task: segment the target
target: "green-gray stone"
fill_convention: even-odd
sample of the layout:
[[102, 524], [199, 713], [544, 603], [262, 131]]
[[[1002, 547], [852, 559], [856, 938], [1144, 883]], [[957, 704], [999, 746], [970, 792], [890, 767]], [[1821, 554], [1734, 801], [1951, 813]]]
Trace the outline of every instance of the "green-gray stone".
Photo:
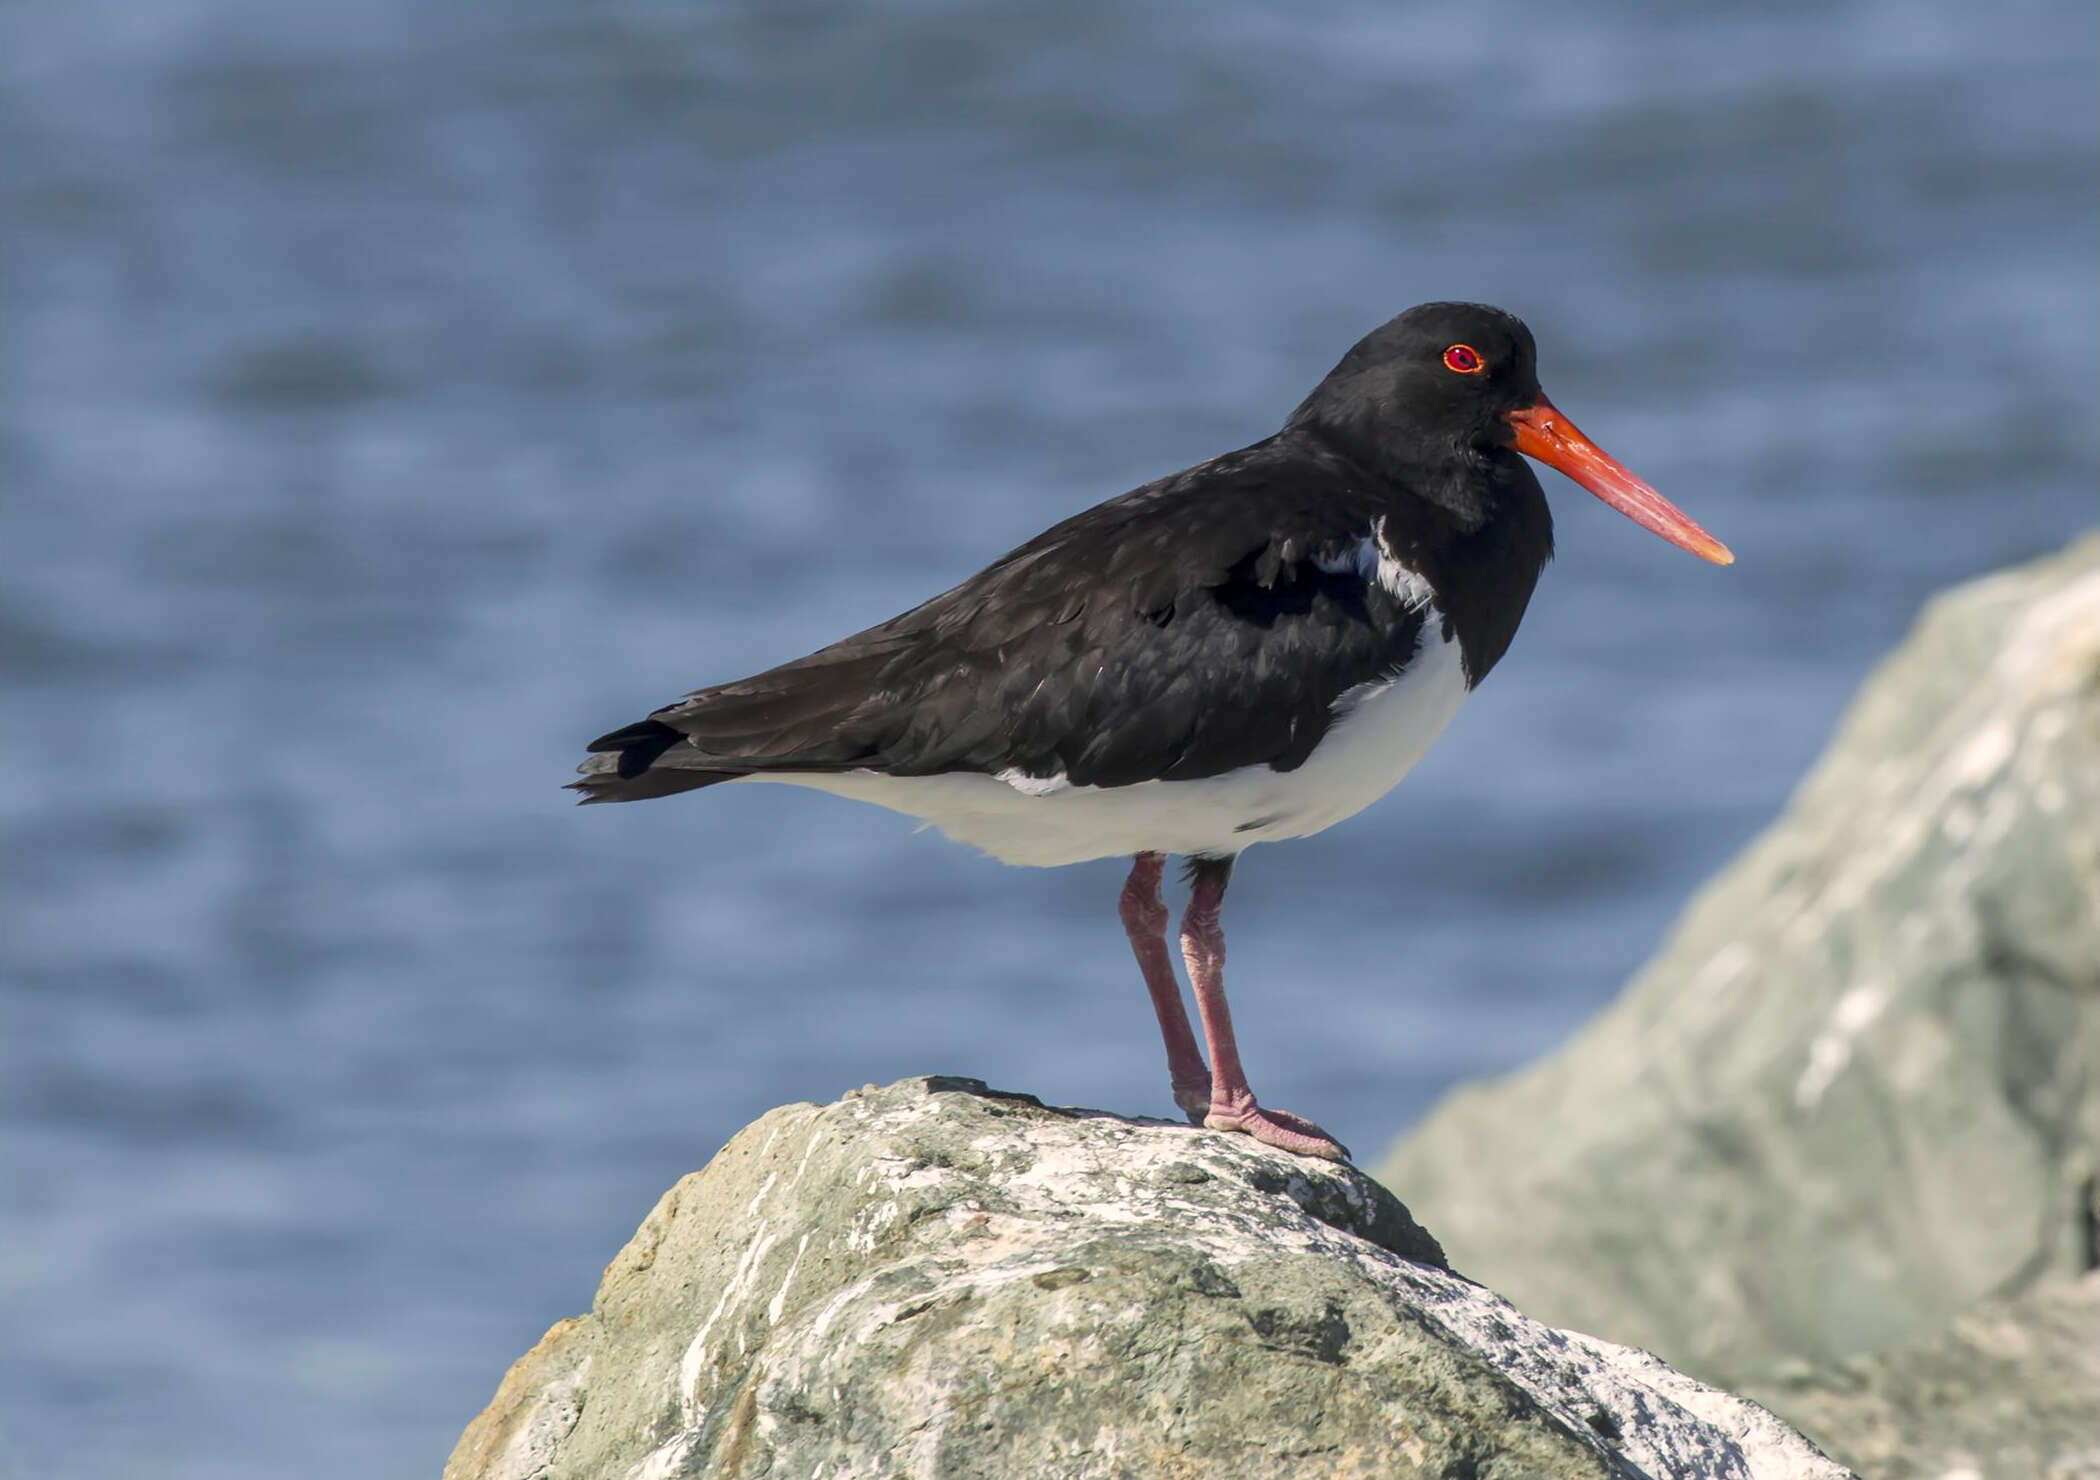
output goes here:
[[1835, 1480], [1847, 1473], [1758, 1406], [1697, 1384], [1645, 1354], [1544, 1327], [1445, 1267], [1440, 1249], [1392, 1195], [1354, 1168], [1290, 1157], [1234, 1135], [1052, 1108], [966, 1080], [930, 1078], [770, 1112], [667, 1194], [606, 1272], [591, 1313], [559, 1324], [517, 1364], [453, 1453], [447, 1480], [599, 1480], [603, 1477], [1180, 1477], [1404, 1477]]
[[1648, 1347], [1690, 1370], [1735, 1385], [1925, 1340], [1973, 1303], [2072, 1280], [2096, 1258], [2091, 1188], [2100, 1165], [2100, 538], [2088, 537], [2056, 556], [1961, 586], [1932, 602], [1907, 640], [1869, 679], [1828, 750], [1778, 820], [1694, 900], [1660, 954], [1567, 1046], [1519, 1075], [1453, 1093], [1383, 1160], [1378, 1174], [1432, 1224], [1459, 1264], [1541, 1317]]
[[2073, 1281], [2049, 1281], [2014, 1298], [1983, 1301], [1926, 1338], [1895, 1350], [1794, 1373], [1756, 1395], [1786, 1413], [1809, 1434], [1877, 1480], [1940, 1480], [1964, 1475], [1991, 1480], [2100, 1480], [2100, 1270]]

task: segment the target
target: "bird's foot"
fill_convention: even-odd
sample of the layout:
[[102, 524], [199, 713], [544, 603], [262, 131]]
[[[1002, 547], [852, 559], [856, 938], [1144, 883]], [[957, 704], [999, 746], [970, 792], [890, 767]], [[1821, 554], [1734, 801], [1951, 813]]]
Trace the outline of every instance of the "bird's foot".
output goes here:
[[1202, 1079], [1194, 1081], [1176, 1080], [1172, 1086], [1173, 1098], [1192, 1126], [1203, 1127], [1210, 1111], [1212, 1102], [1210, 1078], [1207, 1073]]
[[1299, 1154], [1337, 1161], [1349, 1161], [1349, 1150], [1315, 1123], [1286, 1111], [1269, 1109], [1259, 1106], [1250, 1095], [1238, 1100], [1213, 1100], [1202, 1122], [1208, 1129], [1246, 1133], [1261, 1143]]

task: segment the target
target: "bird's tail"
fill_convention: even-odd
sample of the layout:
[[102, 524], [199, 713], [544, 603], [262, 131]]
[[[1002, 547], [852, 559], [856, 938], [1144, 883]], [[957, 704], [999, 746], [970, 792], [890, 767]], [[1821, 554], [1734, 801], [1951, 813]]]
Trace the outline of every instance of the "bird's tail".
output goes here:
[[738, 769], [696, 769], [673, 764], [656, 764], [688, 738], [683, 733], [650, 718], [600, 737], [587, 747], [593, 754], [578, 768], [581, 778], [566, 787], [581, 794], [582, 804], [634, 801], [666, 796], [736, 778], [745, 772]]
[[843, 654], [833, 649], [745, 680], [698, 691], [641, 721], [597, 738], [586, 747], [592, 754], [579, 769], [581, 779], [568, 785], [588, 803], [652, 799], [764, 772], [842, 770], [870, 764], [880, 741], [880, 717], [871, 715], [872, 681], [881, 654]]

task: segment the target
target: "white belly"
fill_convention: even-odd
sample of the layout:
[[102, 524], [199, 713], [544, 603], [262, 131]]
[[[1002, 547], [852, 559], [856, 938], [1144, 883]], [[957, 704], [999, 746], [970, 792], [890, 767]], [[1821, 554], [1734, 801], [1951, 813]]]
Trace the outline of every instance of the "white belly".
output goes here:
[[756, 774], [742, 780], [796, 784], [871, 803], [922, 819], [949, 837], [1012, 864], [1047, 867], [1147, 851], [1224, 857], [1256, 843], [1314, 834], [1362, 810], [1390, 790], [1420, 760], [1457, 711], [1467, 692], [1458, 643], [1439, 639], [1433, 620], [1418, 654], [1398, 680], [1354, 689], [1336, 705], [1338, 717], [1304, 765], [1284, 773], [1259, 765], [1200, 780], [1147, 782], [1108, 788], [1069, 785], [1060, 778], [996, 777], [972, 773], [896, 778], [873, 772]]

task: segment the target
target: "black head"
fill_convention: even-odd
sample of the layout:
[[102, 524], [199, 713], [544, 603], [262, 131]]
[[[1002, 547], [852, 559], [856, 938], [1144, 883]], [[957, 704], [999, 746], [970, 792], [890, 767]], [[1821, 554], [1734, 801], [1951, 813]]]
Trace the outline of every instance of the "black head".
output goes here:
[[1552, 465], [1637, 522], [1705, 559], [1726, 564], [1733, 558], [1723, 546], [1580, 433], [1548, 400], [1539, 384], [1533, 335], [1518, 317], [1489, 305], [1438, 301], [1410, 308], [1360, 340], [1293, 413], [1286, 427], [1321, 435], [1361, 464], [1453, 512], [1467, 529], [1488, 521], [1511, 496], [1537, 498], [1537, 484], [1518, 453]]
[[1313, 423], [1352, 442], [1361, 439], [1376, 445], [1384, 458], [1396, 455], [1404, 462], [1436, 462], [1455, 453], [1482, 454], [1511, 444], [1507, 413], [1534, 404], [1540, 395], [1533, 336], [1515, 315], [1487, 305], [1439, 301], [1410, 308], [1360, 340], [1291, 416], [1291, 424]]

